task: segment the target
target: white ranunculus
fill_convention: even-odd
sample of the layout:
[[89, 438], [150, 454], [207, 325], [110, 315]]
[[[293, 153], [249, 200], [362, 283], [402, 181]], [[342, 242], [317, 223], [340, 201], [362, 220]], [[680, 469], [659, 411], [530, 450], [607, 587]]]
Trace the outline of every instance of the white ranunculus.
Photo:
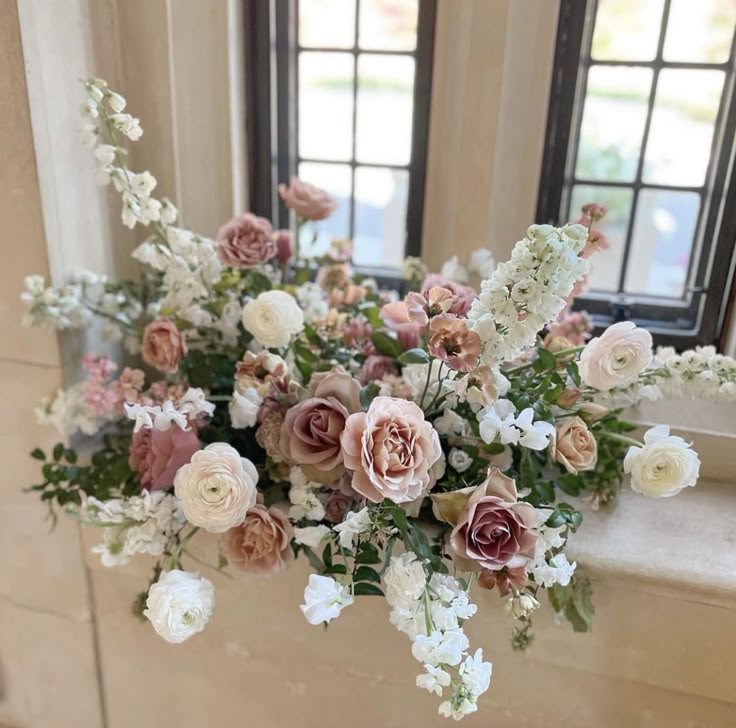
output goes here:
[[248, 302], [243, 309], [242, 322], [245, 329], [262, 345], [267, 348], [282, 347], [288, 345], [291, 337], [302, 331], [304, 326], [304, 316], [302, 311], [294, 298], [286, 292], [278, 290], [270, 290], [262, 293], [256, 298]]
[[448, 458], [449, 465], [458, 473], [464, 473], [472, 464], [472, 457], [464, 451], [454, 447], [450, 452]]
[[251, 461], [240, 456], [236, 449], [225, 443], [212, 443], [192, 456], [191, 461], [179, 469], [174, 479], [175, 493], [180, 500], [185, 516], [190, 523], [213, 533], [222, 533], [242, 523], [248, 510], [256, 503], [257, 470]]
[[315, 574], [311, 574], [304, 595], [305, 603], [299, 606], [310, 624], [315, 625], [322, 623], [327, 623], [338, 616], [343, 608], [353, 603], [353, 597], [345, 586], [339, 583], [330, 577]]
[[237, 391], [233, 391], [233, 398], [229, 405], [229, 412], [233, 428], [237, 429], [241, 429], [253, 427], [256, 423], [259, 409], [262, 403], [262, 399], [255, 388], [247, 388], [242, 394]]
[[643, 447], [630, 447], [624, 461], [624, 471], [631, 475], [631, 487], [635, 492], [648, 497], [669, 497], [675, 495], [685, 488], [696, 484], [699, 476], [700, 461], [696, 452], [691, 449], [690, 445], [681, 438], [669, 434], [669, 426], [659, 425], [645, 432]]
[[208, 579], [201, 577], [196, 573], [178, 570], [162, 573], [157, 583], [153, 584], [149, 590], [144, 614], [152, 624], [155, 630], [162, 638], [171, 643], [180, 643], [202, 630], [208, 622], [214, 608], [214, 586]]

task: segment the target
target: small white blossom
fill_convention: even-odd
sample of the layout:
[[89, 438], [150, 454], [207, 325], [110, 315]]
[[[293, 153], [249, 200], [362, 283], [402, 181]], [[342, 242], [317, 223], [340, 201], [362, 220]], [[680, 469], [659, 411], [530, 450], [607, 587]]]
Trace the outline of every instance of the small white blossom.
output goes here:
[[294, 538], [297, 544], [303, 545], [313, 549], [317, 549], [331, 533], [331, 529], [327, 526], [320, 524], [321, 525], [301, 528], [299, 527], [294, 528]]
[[247, 388], [241, 393], [235, 390], [232, 396], [233, 398], [229, 404], [229, 410], [232, 426], [236, 429], [241, 429], [253, 427], [257, 422], [258, 412], [263, 400], [256, 389], [252, 388]]
[[464, 451], [454, 447], [450, 452], [448, 458], [448, 463], [456, 472], [461, 473], [465, 472], [472, 464], [473, 460], [471, 456]]
[[358, 512], [349, 511], [345, 517], [343, 522], [334, 527], [334, 531], [339, 534], [339, 543], [342, 548], [351, 549], [355, 538], [370, 527], [370, 516], [367, 506]]
[[345, 586], [339, 583], [330, 577], [315, 574], [311, 574], [304, 595], [305, 603], [300, 608], [308, 622], [313, 625], [328, 623], [339, 615], [343, 608], [353, 603], [353, 597]]
[[417, 676], [416, 681], [416, 686], [441, 696], [444, 687], [448, 687], [451, 683], [451, 675], [440, 667], [427, 664], [424, 667], [426, 672]]

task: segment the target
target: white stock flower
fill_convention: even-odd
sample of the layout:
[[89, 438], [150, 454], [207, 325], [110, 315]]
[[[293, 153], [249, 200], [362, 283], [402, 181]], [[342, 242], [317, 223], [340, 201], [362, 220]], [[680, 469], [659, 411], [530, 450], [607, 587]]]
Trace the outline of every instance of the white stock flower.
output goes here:
[[308, 282], [303, 284], [296, 289], [296, 298], [303, 311], [305, 322], [310, 323], [316, 320], [324, 318], [327, 314], [329, 309], [323, 289], [317, 284], [313, 282]]
[[303, 545], [313, 549], [317, 549], [331, 533], [331, 529], [323, 524], [301, 528], [299, 527], [294, 528], [294, 538], [297, 544]]
[[451, 683], [451, 675], [440, 667], [427, 664], [424, 667], [426, 672], [417, 676], [416, 681], [416, 686], [441, 696], [444, 687], [448, 687]]
[[252, 334], [258, 343], [267, 348], [278, 348], [288, 345], [292, 336], [301, 332], [304, 327], [304, 315], [294, 297], [283, 291], [277, 290], [270, 290], [262, 293], [256, 298], [249, 301], [242, 310], [242, 322], [245, 329]]
[[459, 669], [459, 673], [461, 677], [464, 687], [476, 698], [488, 690], [492, 673], [492, 664], [489, 662], [484, 662], [482, 649], [479, 647], [473, 655], [468, 655]]
[[339, 534], [339, 543], [342, 548], [352, 549], [354, 538], [370, 527], [370, 515], [367, 507], [365, 507], [357, 512], [349, 511], [342, 522], [334, 527], [334, 531]]
[[407, 552], [397, 556], [392, 556], [389, 568], [384, 575], [385, 597], [391, 607], [407, 608], [412, 606], [421, 596], [426, 588], [427, 578], [423, 567], [413, 552]]
[[479, 248], [471, 253], [468, 264], [468, 271], [471, 273], [477, 273], [482, 279], [486, 279], [490, 277], [495, 269], [495, 260], [493, 255], [489, 249], [485, 248]]
[[454, 447], [450, 452], [448, 458], [448, 463], [456, 472], [461, 473], [465, 472], [472, 464], [473, 460], [471, 456], [464, 451]]
[[147, 608], [142, 612], [152, 624], [155, 630], [162, 638], [171, 643], [180, 643], [202, 630], [208, 622], [214, 609], [214, 588], [211, 582], [195, 573], [178, 570], [173, 570], [161, 574], [159, 581], [150, 587], [146, 603]]
[[165, 271], [171, 259], [171, 252], [163, 246], [150, 242], [143, 242], [132, 252], [131, 256], [135, 259], [142, 263], [150, 266], [158, 271]]
[[441, 275], [459, 284], [466, 284], [468, 281], [468, 271], [460, 264], [457, 256], [453, 256], [442, 265], [440, 272]]
[[289, 511], [289, 517], [293, 522], [305, 519], [318, 521], [323, 519], [325, 515], [324, 505], [317, 496], [317, 492], [321, 485], [315, 482], [310, 482], [299, 467], [295, 466], [290, 469], [289, 479], [291, 484], [288, 495], [291, 505]]
[[242, 523], [248, 510], [256, 503], [257, 470], [251, 461], [240, 456], [236, 449], [225, 443], [212, 443], [192, 456], [191, 461], [177, 471], [174, 481], [175, 492], [181, 502], [184, 513], [189, 522], [212, 533], [222, 533]]
[[568, 585], [576, 568], [576, 562], [569, 563], [564, 553], [558, 553], [548, 561], [530, 563], [528, 567], [529, 573], [533, 576], [536, 583], [546, 588], [548, 588], [557, 584], [564, 586]]
[[247, 388], [241, 393], [234, 389], [232, 399], [229, 405], [229, 411], [232, 427], [236, 429], [241, 429], [253, 427], [257, 421], [258, 412], [263, 400], [255, 388]]
[[469, 641], [463, 630], [458, 628], [445, 631], [434, 630], [429, 636], [420, 634], [415, 637], [412, 647], [412, 655], [420, 662], [432, 665], [457, 665], [461, 662], [464, 652], [469, 648]]
[[313, 625], [328, 623], [339, 615], [343, 608], [353, 603], [353, 597], [345, 586], [339, 583], [330, 577], [315, 574], [311, 574], [304, 595], [305, 603], [300, 608], [308, 622]]
[[634, 491], [642, 495], [654, 498], [674, 496], [686, 487], [695, 486], [699, 476], [700, 461], [696, 452], [691, 449], [690, 444], [679, 437], [669, 434], [669, 426], [659, 425], [652, 428], [644, 434], [644, 447], [631, 446], [624, 460], [624, 472], [631, 475], [631, 486]]

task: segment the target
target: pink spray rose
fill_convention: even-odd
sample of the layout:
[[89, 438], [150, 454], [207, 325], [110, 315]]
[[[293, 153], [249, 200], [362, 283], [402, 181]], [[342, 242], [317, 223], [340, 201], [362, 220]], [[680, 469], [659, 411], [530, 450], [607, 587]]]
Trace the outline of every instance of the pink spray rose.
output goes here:
[[257, 504], [248, 510], [242, 524], [226, 531], [220, 538], [220, 549], [230, 565], [241, 571], [270, 576], [282, 570], [293, 557], [290, 545], [292, 530], [291, 524], [285, 514], [273, 507], [267, 509], [264, 505]]
[[320, 376], [312, 396], [287, 411], [282, 428], [279, 449], [289, 460], [302, 466], [309, 477], [320, 482], [334, 482], [343, 472], [343, 455], [339, 439], [350, 414], [360, 410], [360, 383], [345, 371], [333, 371]]
[[216, 240], [217, 251], [220, 259], [225, 265], [236, 267], [249, 268], [266, 262], [277, 255], [277, 248], [271, 224], [267, 219], [256, 216], [251, 213], [247, 213], [236, 216], [217, 231]]
[[652, 336], [647, 330], [638, 328], [632, 321], [622, 321], [607, 328], [600, 337], [592, 338], [580, 355], [579, 372], [584, 383], [593, 388], [604, 391], [617, 387], [627, 386], [637, 380], [642, 371], [647, 368], [652, 359]]
[[444, 465], [443, 455], [438, 435], [430, 423], [425, 421], [423, 411], [413, 402], [382, 396], [373, 400], [367, 412], [358, 412], [348, 418], [341, 440], [346, 468], [354, 471], [352, 485], [354, 490], [373, 502], [379, 502], [386, 497], [397, 504], [412, 501], [426, 494], [433, 486]]
[[473, 301], [477, 296], [476, 291], [470, 287], [456, 283], [448, 278], [439, 274], [428, 274], [425, 279], [422, 286], [422, 294], [428, 296], [431, 288], [438, 287], [448, 289], [453, 295], [454, 299], [452, 304], [447, 312], [455, 315], [459, 317], [464, 317], [469, 311]]
[[375, 354], [367, 357], [361, 369], [359, 376], [360, 384], [365, 385], [374, 381], [381, 380], [388, 375], [394, 375], [398, 374], [397, 368], [393, 359], [387, 356]]
[[169, 430], [163, 431], [148, 428], [144, 428], [133, 434], [129, 460], [129, 466], [138, 476], [141, 487], [150, 490], [164, 489], [173, 485], [176, 473], [180, 467], [190, 462], [192, 455], [200, 449], [200, 443], [193, 430], [182, 430], [174, 424]]
[[292, 235], [291, 231], [285, 229], [281, 229], [276, 231], [274, 238], [277, 252], [277, 257], [280, 263], [285, 264], [292, 258]]
[[166, 318], [161, 318], [150, 323], [144, 328], [141, 353], [144, 361], [151, 366], [163, 372], [173, 373], [177, 371], [180, 359], [187, 354], [187, 348], [185, 340], [173, 322]]
[[285, 205], [294, 210], [297, 215], [303, 218], [315, 221], [321, 220], [330, 216], [337, 206], [335, 201], [323, 190], [309, 183], [304, 182], [296, 177], [292, 177], [290, 185], [280, 184], [278, 188], [279, 193]]

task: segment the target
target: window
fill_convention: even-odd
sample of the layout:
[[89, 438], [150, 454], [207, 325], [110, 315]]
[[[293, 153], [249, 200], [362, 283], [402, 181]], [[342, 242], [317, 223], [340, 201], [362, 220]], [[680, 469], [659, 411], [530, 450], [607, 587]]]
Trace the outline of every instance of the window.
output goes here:
[[258, 77], [252, 77], [250, 103], [264, 119], [251, 121], [251, 179], [258, 181], [259, 190], [253, 189], [252, 208], [260, 214], [275, 216], [283, 227], [288, 225], [288, 213], [278, 199], [263, 190], [267, 180], [283, 182], [294, 174], [329, 191], [339, 204], [333, 216], [319, 225], [316, 239], [311, 229], [303, 229], [302, 250], [316, 254], [324, 251], [332, 238], [351, 238], [354, 243], [354, 262], [362, 268], [395, 272], [406, 255], [419, 255], [422, 223], [435, 10], [435, 0], [273, 0], [269, 3], [252, 0], [246, 16], [249, 21], [249, 60]]
[[631, 318], [643, 321], [658, 334], [659, 341], [680, 346], [715, 342], [722, 324], [725, 300], [731, 276], [736, 227], [732, 173], [736, 111], [734, 103], [734, 30], [736, 26], [736, 0], [562, 0], [546, 147], [538, 210], [540, 220], [574, 220], [585, 202], [599, 202], [610, 210], [600, 226], [611, 247], [593, 257], [588, 290], [578, 304], [593, 313], [601, 323]]

